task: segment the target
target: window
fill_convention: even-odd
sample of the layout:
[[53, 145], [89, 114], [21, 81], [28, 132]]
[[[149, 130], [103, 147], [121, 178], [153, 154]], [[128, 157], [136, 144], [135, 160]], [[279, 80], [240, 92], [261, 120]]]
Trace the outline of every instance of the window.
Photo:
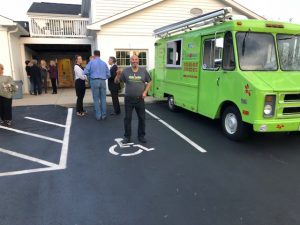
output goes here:
[[223, 42], [223, 38], [219, 38], [215, 39], [208, 39], [204, 41], [203, 61], [202, 68], [206, 70], [214, 70], [219, 69], [222, 63], [222, 58]]
[[179, 67], [181, 66], [182, 50], [182, 41], [180, 40], [175, 40], [177, 41], [172, 41], [167, 43], [167, 66], [174, 67]]
[[137, 55], [139, 58], [139, 65], [142, 67], [146, 67], [147, 65], [147, 51], [145, 50], [117, 50], [116, 53], [117, 65], [120, 67], [125, 67], [130, 66], [130, 57], [133, 55]]
[[225, 35], [224, 40], [223, 58], [222, 66], [224, 70], [234, 70], [236, 65], [235, 63], [234, 50], [232, 34], [231, 32], [227, 32]]
[[246, 32], [238, 32], [236, 35], [238, 52], [239, 62], [241, 70], [252, 71], [273, 71], [278, 69], [278, 65], [277, 62], [275, 45], [274, 38], [272, 34], [262, 33], [257, 33], [248, 31]]
[[281, 69], [287, 71], [299, 71], [300, 69], [300, 36], [298, 35], [287, 35], [279, 34], [281, 35], [277, 35], [278, 52], [280, 63]]

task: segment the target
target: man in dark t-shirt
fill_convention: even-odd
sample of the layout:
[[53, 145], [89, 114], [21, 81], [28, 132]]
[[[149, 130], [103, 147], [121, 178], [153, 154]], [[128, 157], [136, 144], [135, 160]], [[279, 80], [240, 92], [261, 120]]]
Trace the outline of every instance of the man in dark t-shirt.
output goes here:
[[124, 128], [125, 130], [123, 143], [127, 143], [131, 142], [131, 128], [132, 112], [134, 108], [137, 112], [138, 120], [138, 138], [141, 143], [146, 143], [145, 134], [145, 104], [144, 99], [147, 95], [152, 83], [151, 78], [149, 74], [146, 69], [139, 67], [139, 59], [137, 55], [134, 55], [130, 58], [131, 66], [127, 68], [122, 71], [121, 75], [119, 75], [117, 81], [122, 80], [125, 84], [125, 109]]

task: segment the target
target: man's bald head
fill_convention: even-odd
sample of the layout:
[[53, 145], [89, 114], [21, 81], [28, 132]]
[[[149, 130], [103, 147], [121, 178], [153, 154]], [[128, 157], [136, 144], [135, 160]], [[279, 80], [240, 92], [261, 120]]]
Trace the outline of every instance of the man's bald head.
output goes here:
[[137, 67], [138, 69], [139, 61], [139, 57], [136, 55], [132, 55], [130, 58], [130, 60], [132, 68], [136, 69]]

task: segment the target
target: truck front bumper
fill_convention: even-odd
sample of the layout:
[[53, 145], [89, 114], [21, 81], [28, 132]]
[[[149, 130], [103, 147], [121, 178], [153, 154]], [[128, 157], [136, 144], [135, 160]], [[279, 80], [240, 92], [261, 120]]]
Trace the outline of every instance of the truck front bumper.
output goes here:
[[269, 119], [261, 120], [256, 120], [253, 125], [253, 127], [254, 131], [259, 132], [283, 132], [296, 131], [300, 131], [300, 118], [295, 118], [297, 119], [292, 118], [294, 119], [285, 119], [267, 120]]

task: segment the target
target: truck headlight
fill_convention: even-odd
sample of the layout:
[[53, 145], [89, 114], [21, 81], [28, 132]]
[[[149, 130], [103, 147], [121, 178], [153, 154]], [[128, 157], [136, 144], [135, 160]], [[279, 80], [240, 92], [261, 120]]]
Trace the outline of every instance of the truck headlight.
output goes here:
[[270, 115], [272, 112], [272, 106], [270, 105], [265, 105], [264, 110], [264, 114], [266, 115]]
[[275, 111], [276, 99], [276, 95], [267, 95], [265, 96], [264, 111], [264, 117], [266, 118], [275, 116], [274, 115]]

